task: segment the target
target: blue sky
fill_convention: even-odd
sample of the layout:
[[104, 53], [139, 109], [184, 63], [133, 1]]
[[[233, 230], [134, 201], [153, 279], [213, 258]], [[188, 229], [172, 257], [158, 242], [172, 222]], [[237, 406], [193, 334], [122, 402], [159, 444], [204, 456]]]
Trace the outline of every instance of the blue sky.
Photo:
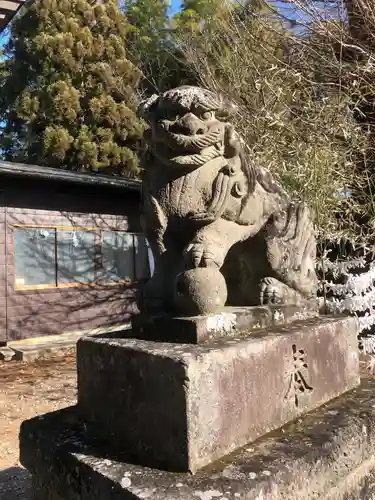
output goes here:
[[181, 4], [181, 0], [173, 0], [171, 1], [171, 5], [170, 14], [172, 15], [176, 13], [179, 9]]

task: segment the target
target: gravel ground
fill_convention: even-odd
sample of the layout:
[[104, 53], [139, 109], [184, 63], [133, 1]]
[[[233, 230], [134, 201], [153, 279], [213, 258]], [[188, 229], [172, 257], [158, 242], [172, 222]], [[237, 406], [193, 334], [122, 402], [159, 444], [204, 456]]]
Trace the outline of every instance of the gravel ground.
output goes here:
[[76, 374], [75, 357], [63, 358], [27, 364], [18, 362], [0, 362], [0, 500], [31, 500], [29, 477], [28, 472], [19, 464], [18, 435], [21, 422], [36, 415], [42, 414], [75, 404], [76, 400]]

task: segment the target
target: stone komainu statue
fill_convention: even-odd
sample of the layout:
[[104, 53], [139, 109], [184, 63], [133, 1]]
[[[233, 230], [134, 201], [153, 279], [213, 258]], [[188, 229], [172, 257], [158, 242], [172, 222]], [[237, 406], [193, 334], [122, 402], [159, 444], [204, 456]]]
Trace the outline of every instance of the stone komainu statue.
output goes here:
[[149, 147], [143, 159], [144, 176], [143, 185], [144, 212], [143, 217], [144, 230], [155, 259], [154, 275], [145, 286], [140, 303], [141, 310], [149, 312], [164, 311], [190, 315], [212, 312], [224, 305], [245, 306], [276, 303], [297, 304], [316, 295], [316, 276], [314, 268], [316, 252], [315, 236], [307, 207], [299, 203], [294, 203], [266, 170], [254, 165], [246, 148], [228, 120], [235, 110], [234, 105], [222, 96], [198, 87], [183, 86], [150, 98], [141, 105], [140, 113], [151, 127], [144, 134]]

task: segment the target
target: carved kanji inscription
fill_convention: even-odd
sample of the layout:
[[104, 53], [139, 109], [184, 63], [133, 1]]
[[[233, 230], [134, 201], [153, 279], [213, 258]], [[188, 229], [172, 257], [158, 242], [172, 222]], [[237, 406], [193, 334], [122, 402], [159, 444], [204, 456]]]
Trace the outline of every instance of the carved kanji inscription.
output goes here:
[[305, 351], [302, 349], [298, 349], [296, 344], [292, 344], [293, 365], [293, 369], [289, 376], [289, 384], [286, 399], [292, 394], [294, 399], [295, 405], [297, 408], [299, 405], [299, 401], [302, 396], [307, 393], [312, 392], [313, 388], [308, 382], [309, 378], [309, 370]]

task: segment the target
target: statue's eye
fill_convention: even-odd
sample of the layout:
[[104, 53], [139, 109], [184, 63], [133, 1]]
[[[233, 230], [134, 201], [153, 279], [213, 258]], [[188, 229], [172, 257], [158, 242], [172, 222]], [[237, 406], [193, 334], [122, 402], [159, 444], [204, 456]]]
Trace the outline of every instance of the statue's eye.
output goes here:
[[201, 114], [201, 119], [205, 120], [209, 120], [213, 118], [213, 112], [211, 111], [206, 111]]

